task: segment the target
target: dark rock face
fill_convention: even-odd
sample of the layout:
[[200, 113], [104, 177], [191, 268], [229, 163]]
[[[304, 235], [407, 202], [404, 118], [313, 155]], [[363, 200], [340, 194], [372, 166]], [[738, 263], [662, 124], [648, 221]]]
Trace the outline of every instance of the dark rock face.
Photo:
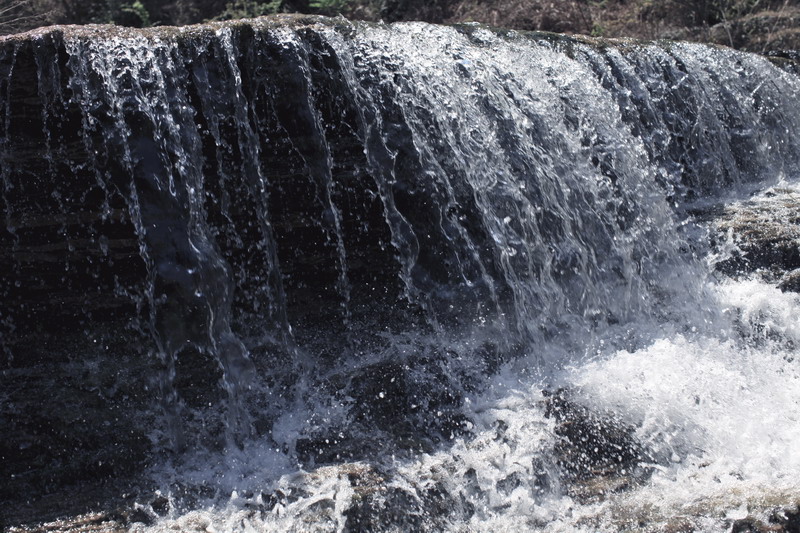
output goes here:
[[655, 462], [649, 451], [640, 443], [635, 434], [635, 428], [616, 420], [612, 414], [597, 413], [571, 400], [568, 391], [558, 390], [547, 394], [545, 416], [555, 419], [555, 433], [557, 438], [553, 451], [561, 482], [566, 493], [582, 502], [602, 501], [611, 493], [626, 490], [646, 480], [653, 471], [641, 465]]
[[627, 426], [609, 416], [603, 417], [570, 400], [566, 391], [560, 390], [548, 395], [545, 416], [554, 418], [556, 422], [556, 434], [559, 438], [555, 452], [564, 476], [565, 481], [574, 482], [599, 477], [603, 478], [625, 476], [632, 477], [640, 468], [639, 463], [652, 460], [638, 442], [634, 434], [635, 428]]
[[[145, 469], [153, 443], [164, 439], [147, 433], [163, 415], [191, 420], [191, 412], [237, 397], [238, 383], [254, 363], [278, 388], [292, 386], [297, 345], [316, 354], [317, 363], [329, 368], [340, 360], [348, 326], [360, 323], [359, 343], [370, 346], [369, 330], [429, 328], [417, 305], [409, 303], [376, 180], [369, 172], [355, 100], [328, 45], [293, 19], [305, 41], [300, 49], [285, 49], [285, 41], [243, 25], [233, 32], [231, 42], [214, 38], [212, 27], [174, 43], [175, 59], [162, 57], [136, 58], [136, 48], [125, 48], [133, 72], [87, 68], [81, 61], [85, 39], [138, 38], [137, 34], [115, 29], [57, 29], [34, 36], [6, 39], [0, 47], [2, 226], [0, 233], [0, 333], [2, 337], [4, 402], [0, 417], [9, 432], [3, 443], [3, 500], [49, 493], [70, 485], [122, 480]], [[392, 418], [408, 405], [402, 372], [396, 381], [377, 366], [345, 379], [359, 403], [355, 417], [361, 424], [390, 428]], [[212, 446], [231, 423], [216, 422], [206, 428], [213, 436], [199, 438]], [[135, 91], [156, 91], [151, 95], [172, 109], [150, 108]], [[455, 400], [437, 391], [444, 399], [415, 400], [432, 408]], [[171, 447], [187, 445], [172, 420], [165, 431], [177, 432]], [[411, 140], [397, 136], [395, 149], [411, 152]], [[165, 83], [144, 78], [164, 68]], [[117, 84], [117, 92], [103, 90], [104, 83]], [[386, 400], [376, 396], [388, 385]], [[270, 420], [257, 420], [265, 432]], [[399, 190], [395, 201], [408, 201]], [[296, 452], [305, 457], [302, 440]], [[244, 109], [236, 98], [251, 102]]]

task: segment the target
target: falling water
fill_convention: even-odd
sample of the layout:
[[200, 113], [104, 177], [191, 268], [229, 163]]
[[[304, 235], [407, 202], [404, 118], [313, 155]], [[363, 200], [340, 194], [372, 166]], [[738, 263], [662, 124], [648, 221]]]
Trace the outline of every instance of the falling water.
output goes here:
[[[137, 408], [161, 413], [163, 433], [153, 432], [151, 477], [168, 492], [178, 484], [193, 497], [172, 499], [172, 514], [153, 527], [288, 530], [588, 530], [691, 519], [696, 527], [712, 529], [757, 499], [782, 505], [799, 493], [800, 465], [792, 454], [800, 380], [793, 355], [798, 297], [755, 280], [722, 280], [707, 214], [758, 190], [796, 187], [800, 158], [800, 81], [759, 56], [688, 43], [610, 43], [549, 35], [494, 31], [478, 26], [374, 25], [324, 19], [267, 18], [238, 23], [136, 31], [110, 27], [63, 28], [0, 41], [0, 155], [4, 213], [3, 258], [11, 265], [0, 292], [9, 304], [1, 316], [8, 359], [25, 357], [37, 320], [75, 320], [90, 339], [97, 330], [132, 339], [121, 351], [142, 367], [141, 386], [156, 389], [159, 408], [142, 401]], [[585, 471], [558, 458], [561, 400], [618, 423], [632, 444], [624, 465], [604, 478], [624, 485], [603, 498], [588, 490]], [[67, 244], [46, 249], [63, 273], [42, 275], [41, 226]], [[23, 73], [33, 69], [35, 86], [24, 111], [14, 108]], [[700, 510], [686, 518], [668, 510], [687, 504]], [[195, 364], [204, 369], [187, 384], [180, 374]], [[73, 295], [71, 310], [58, 308], [62, 292]], [[760, 452], [751, 441], [769, 434], [769, 446]], [[691, 484], [694, 495], [676, 489]]]

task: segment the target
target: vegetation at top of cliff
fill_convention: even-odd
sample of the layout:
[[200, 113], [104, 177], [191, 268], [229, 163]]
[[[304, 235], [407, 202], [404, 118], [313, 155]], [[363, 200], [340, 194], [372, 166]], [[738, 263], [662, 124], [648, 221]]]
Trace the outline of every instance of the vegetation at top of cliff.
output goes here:
[[14, 0], [0, 3], [0, 35], [13, 33], [48, 23], [48, 14], [38, 9], [38, 5], [34, 4], [32, 0]]
[[644, 39], [677, 39], [712, 42], [758, 52], [773, 50], [800, 49], [800, 0], [170, 0], [166, 2], [162, 0], [0, 0], [0, 35], [17, 32], [48, 24], [110, 23], [134, 27], [157, 25], [182, 25], [213, 20], [227, 20], [279, 13], [298, 13], [346, 16], [353, 19], [394, 21], [419, 20], [436, 23], [479, 22], [495, 26], [523, 30], [539, 30], [609, 37], [630, 37]]

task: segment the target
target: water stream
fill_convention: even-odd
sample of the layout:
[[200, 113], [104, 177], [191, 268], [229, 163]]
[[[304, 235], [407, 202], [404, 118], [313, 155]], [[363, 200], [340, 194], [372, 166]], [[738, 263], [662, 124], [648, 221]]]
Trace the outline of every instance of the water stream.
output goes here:
[[[118, 299], [126, 329], [114, 330], [152, 371], [153, 452], [146, 474], [170, 499], [170, 513], [139, 529], [243, 531], [589, 531], [690, 525], [713, 532], [735, 520], [800, 498], [800, 455], [797, 451], [800, 371], [795, 358], [800, 297], [754, 277], [726, 278], [715, 267], [736, 249], [710, 248], [713, 226], [706, 214], [765, 190], [796, 193], [800, 174], [800, 80], [758, 56], [691, 43], [614, 43], [490, 30], [479, 26], [373, 25], [336, 20], [262, 19], [245, 23], [140, 31], [89, 26], [33, 35], [27, 45], [0, 39], [0, 176], [6, 249], [24, 253], [37, 219], [46, 216], [70, 252], [86, 249], [89, 261], [66, 254], [59, 284], [77, 293]], [[624, 429], [638, 451], [617, 468], [593, 476], [564, 462], [558, 418], [551, 413], [557, 393]], [[32, 293], [51, 282], [20, 259], [0, 292], [11, 304], [0, 315], [8, 339], [55, 312], [53, 303], [36, 312]], [[21, 65], [35, 71], [38, 116], [11, 108]], [[98, 307], [89, 298], [77, 304], [85, 331], [94, 331]], [[21, 341], [8, 342], [9, 361], [26, 353]], [[34, 143], [42, 164], [25, 160]], [[126, 238], [109, 233], [113, 223], [127, 229]], [[203, 367], [187, 384], [182, 371]], [[37, 179], [53, 183], [45, 195]]]

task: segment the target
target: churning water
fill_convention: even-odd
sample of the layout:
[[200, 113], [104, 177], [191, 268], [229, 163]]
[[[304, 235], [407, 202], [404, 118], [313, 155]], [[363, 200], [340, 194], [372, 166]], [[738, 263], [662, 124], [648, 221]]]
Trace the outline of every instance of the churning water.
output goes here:
[[[154, 361], [159, 423], [150, 434], [155, 458], [147, 474], [172, 503], [168, 515], [140, 529], [218, 531], [590, 531], [672, 527], [716, 531], [747, 515], [759, 516], [800, 499], [800, 368], [793, 352], [800, 337], [800, 297], [754, 277], [727, 278], [715, 268], [738, 250], [733, 238], [712, 248], [713, 213], [762, 189], [795, 195], [800, 168], [800, 80], [758, 56], [700, 45], [591, 42], [539, 34], [500, 33], [477, 26], [361, 25], [339, 20], [265, 19], [248, 23], [136, 32], [100, 27], [33, 35], [43, 176], [69, 176], [54, 205], [26, 199], [21, 145], [13, 142], [12, 81], [26, 50], [10, 41], [0, 49], [5, 141], [0, 145], [6, 234], [20, 248], [35, 209], [72, 213], [92, 203], [100, 221], [119, 215], [134, 237], [131, 268], [117, 271], [107, 250], [63, 275], [97, 280], [90, 290], [131, 302], [131, 327], [113, 334], [135, 338], [144, 360]], [[560, 400], [620, 437], [572, 443], [553, 407]], [[209, 359], [212, 378], [181, 379], [181, 368]], [[12, 308], [2, 317], [17, 330], [28, 315]], [[25, 287], [5, 290], [25, 310]], [[101, 227], [92, 238], [99, 250], [109, 245]], [[599, 467], [588, 455], [619, 457]]]

